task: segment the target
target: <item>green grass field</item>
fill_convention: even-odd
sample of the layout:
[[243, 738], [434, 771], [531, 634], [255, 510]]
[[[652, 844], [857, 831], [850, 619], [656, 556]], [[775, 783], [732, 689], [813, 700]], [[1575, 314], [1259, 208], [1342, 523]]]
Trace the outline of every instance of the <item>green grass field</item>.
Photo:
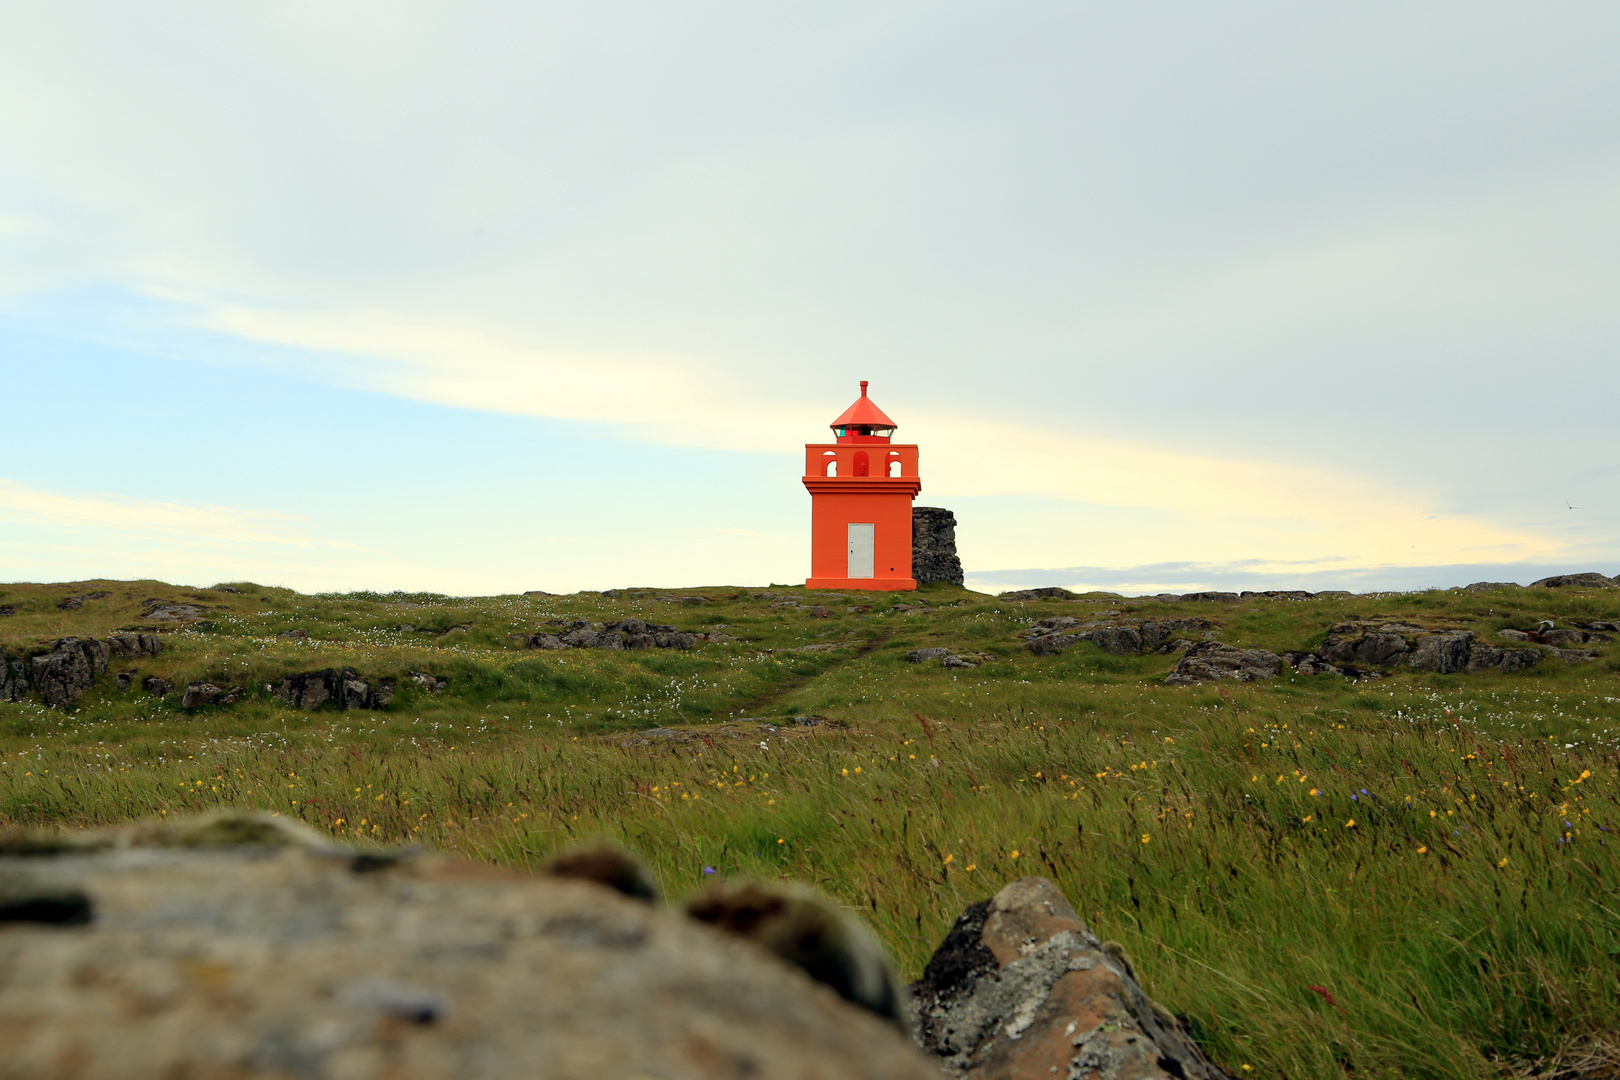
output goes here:
[[[203, 623], [169, 633], [163, 654], [112, 668], [137, 670], [134, 689], [119, 693], [110, 673], [70, 711], [0, 702], [0, 824], [80, 827], [229, 806], [265, 807], [352, 841], [411, 842], [522, 868], [581, 838], [607, 837], [641, 852], [673, 898], [697, 888], [705, 870], [811, 881], [865, 916], [913, 978], [961, 909], [1024, 873], [1051, 877], [1101, 936], [1123, 942], [1155, 998], [1188, 1018], [1205, 1050], [1233, 1075], [1305, 1077], [1620, 1076], [1619, 813], [1620, 646], [1580, 665], [1551, 659], [1515, 675], [1400, 673], [1360, 684], [1324, 675], [1249, 684], [1162, 685], [1174, 655], [1112, 656], [1085, 642], [1049, 659], [1026, 652], [1020, 631], [1044, 615], [1205, 616], [1228, 644], [1283, 650], [1316, 646], [1334, 622], [1361, 615], [1481, 633], [1553, 619], [1620, 619], [1620, 593], [1518, 588], [1180, 606], [1111, 597], [1017, 603], [941, 586], [925, 589], [926, 610], [894, 612], [909, 594], [818, 596], [783, 587], [462, 599], [428, 595], [309, 596], [242, 583], [237, 593], [179, 589], [152, 581], [0, 586], [0, 649], [12, 657], [66, 635], [93, 637], [140, 625], [148, 598], [206, 606]], [[690, 649], [532, 651], [516, 637], [556, 620], [627, 617], [725, 636]], [[369, 679], [403, 679], [387, 711], [290, 710], [265, 690], [288, 673], [347, 666]], [[247, 688], [241, 701], [190, 712], [138, 689], [144, 675]], [[905, 651], [934, 644], [990, 657], [973, 670], [906, 663]], [[437, 694], [404, 678], [412, 670], [449, 680]], [[62, 612], [61, 599], [94, 591], [110, 594]], [[636, 741], [623, 736], [656, 726], [683, 734]], [[827, 617], [772, 602], [825, 603]]]

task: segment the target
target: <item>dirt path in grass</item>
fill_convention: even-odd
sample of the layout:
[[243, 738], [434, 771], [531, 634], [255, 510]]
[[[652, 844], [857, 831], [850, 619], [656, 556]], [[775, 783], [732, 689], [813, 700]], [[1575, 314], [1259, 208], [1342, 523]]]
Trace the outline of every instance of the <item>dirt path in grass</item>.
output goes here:
[[[849, 655], [837, 660], [826, 668], [812, 675], [796, 676], [774, 687], [768, 692], [758, 696], [736, 707], [736, 716], [740, 719], [749, 718], [749, 714], [757, 710], [763, 710], [789, 694], [841, 667], [870, 653], [887, 642], [896, 631], [891, 629], [879, 636], [865, 640], [858, 645], [851, 645]], [[790, 652], [794, 650], [778, 650], [778, 652]]]

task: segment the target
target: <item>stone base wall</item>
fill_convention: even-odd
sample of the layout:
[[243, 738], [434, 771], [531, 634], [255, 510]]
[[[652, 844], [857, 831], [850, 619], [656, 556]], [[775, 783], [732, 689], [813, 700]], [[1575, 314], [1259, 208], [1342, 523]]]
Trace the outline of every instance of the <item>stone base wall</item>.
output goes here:
[[954, 514], [947, 509], [930, 507], [913, 507], [913, 529], [912, 574], [918, 584], [933, 582], [946, 582], [962, 586], [964, 579], [964, 573], [956, 551]]

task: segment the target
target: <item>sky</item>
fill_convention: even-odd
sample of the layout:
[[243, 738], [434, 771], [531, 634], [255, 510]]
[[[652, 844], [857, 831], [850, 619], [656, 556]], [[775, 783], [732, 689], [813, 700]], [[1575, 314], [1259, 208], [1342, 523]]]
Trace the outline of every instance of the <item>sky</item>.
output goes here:
[[1610, 3], [898, 3], [75, 3], [0, 3], [0, 582], [154, 578], [195, 586], [246, 580], [310, 591], [424, 589], [457, 594], [802, 582], [809, 565], [809, 497], [799, 480], [803, 451], [871, 380], [871, 395], [921, 450], [922, 504], [953, 509], [969, 586], [992, 591], [1050, 583], [1133, 593], [1219, 588], [1412, 589], [1620, 568], [1620, 71], [1612, 61], [1620, 8]]

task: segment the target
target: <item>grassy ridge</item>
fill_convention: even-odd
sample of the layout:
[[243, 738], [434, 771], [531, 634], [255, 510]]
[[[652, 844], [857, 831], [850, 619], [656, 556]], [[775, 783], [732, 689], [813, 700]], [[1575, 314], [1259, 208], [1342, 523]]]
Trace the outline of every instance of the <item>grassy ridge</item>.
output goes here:
[[[212, 672], [262, 674], [348, 664], [369, 675], [423, 668], [452, 678], [447, 694], [409, 693], [386, 713], [292, 712], [259, 691], [230, 708], [186, 715], [173, 704], [97, 689], [72, 713], [0, 704], [0, 813], [7, 822], [85, 825], [227, 805], [265, 806], [349, 838], [406, 839], [522, 867], [578, 837], [608, 835], [644, 853], [671, 895], [697, 887], [706, 869], [811, 880], [861, 912], [915, 974], [961, 908], [1024, 872], [1052, 877], [1099, 933], [1124, 943], [1153, 995], [1192, 1020], [1202, 1044], [1238, 1075], [1475, 1077], [1612, 1061], [1620, 936], [1613, 847], [1620, 765], [1612, 740], [1620, 689], [1612, 659], [1508, 675], [1401, 674], [1363, 685], [1323, 676], [1220, 688], [1162, 686], [1173, 656], [1107, 656], [1086, 643], [1046, 660], [1022, 651], [1016, 631], [1047, 613], [1205, 614], [1229, 643], [1283, 649], [1315, 645], [1333, 622], [1357, 613], [1491, 632], [1545, 618], [1616, 618], [1616, 599], [1533, 590], [1424, 594], [1184, 609], [1142, 602], [1007, 604], [955, 590], [928, 591], [929, 612], [893, 613], [893, 597], [828, 603], [827, 619], [733, 590], [700, 590], [714, 602], [692, 606], [583, 597], [451, 601], [297, 597], [244, 587], [210, 629], [186, 633], [159, 659], [178, 681]], [[534, 652], [517, 649], [508, 635], [554, 618], [627, 616], [720, 631], [733, 639], [685, 653]], [[997, 657], [971, 671], [905, 664], [904, 650], [936, 643]], [[630, 748], [599, 734], [660, 725], [685, 725], [708, 736]], [[848, 727], [704, 727], [739, 712], [772, 720], [818, 712]], [[22, 619], [68, 621], [91, 610], [52, 615], [43, 591], [35, 608], [0, 624], [8, 648], [25, 643]], [[401, 610], [443, 618], [427, 633], [384, 628]], [[295, 621], [326, 641], [311, 646], [268, 638]]]

